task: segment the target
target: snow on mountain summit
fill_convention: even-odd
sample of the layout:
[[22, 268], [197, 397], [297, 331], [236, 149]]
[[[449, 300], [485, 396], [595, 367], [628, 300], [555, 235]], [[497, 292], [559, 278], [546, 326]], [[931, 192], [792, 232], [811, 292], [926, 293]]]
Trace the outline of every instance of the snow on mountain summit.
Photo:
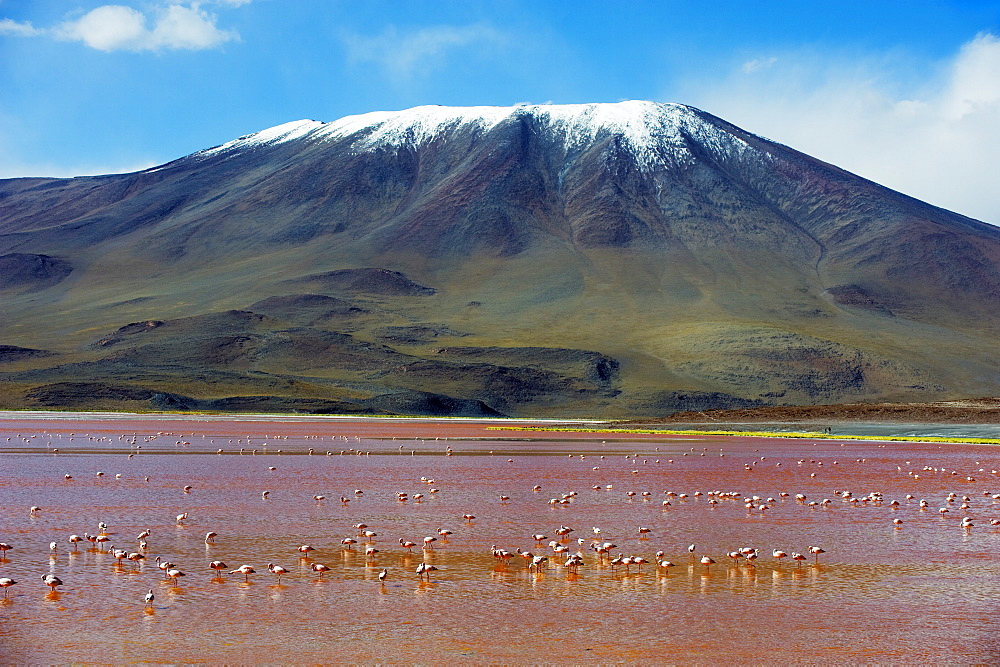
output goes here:
[[689, 140], [720, 150], [741, 150], [747, 147], [743, 140], [703, 118], [695, 109], [684, 105], [636, 101], [585, 104], [452, 107], [435, 105], [421, 106], [399, 111], [381, 111], [349, 116], [327, 123], [309, 120], [291, 122], [248, 135], [215, 148], [200, 152], [200, 156], [216, 155], [298, 140], [313, 141], [349, 140], [356, 151], [407, 146], [417, 147], [461, 130], [471, 130], [484, 134], [505, 122], [532, 117], [540, 130], [563, 143], [568, 152], [610, 137], [619, 137], [642, 168], [687, 162], [692, 157], [687, 147]]

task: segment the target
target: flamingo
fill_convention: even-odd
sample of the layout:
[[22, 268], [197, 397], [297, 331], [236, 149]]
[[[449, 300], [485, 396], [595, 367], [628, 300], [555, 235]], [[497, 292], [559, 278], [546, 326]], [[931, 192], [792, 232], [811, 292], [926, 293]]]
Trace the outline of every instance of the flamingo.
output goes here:
[[268, 563], [267, 567], [272, 573], [276, 575], [279, 586], [280, 582], [281, 575], [287, 573], [288, 571], [287, 569], [279, 565], [275, 565], [272, 563]]
[[321, 579], [324, 573], [330, 570], [330, 568], [324, 564], [320, 563], [315, 563], [315, 562], [311, 564], [311, 569], [315, 572], [319, 573], [319, 576]]
[[569, 557], [564, 564], [564, 567], [571, 570], [575, 575], [578, 571], [578, 568], [583, 562], [582, 556], [578, 554], [574, 554]]
[[297, 550], [305, 556], [310, 552], [316, 550], [309, 545], [301, 545]]
[[249, 574], [257, 572], [252, 566], [245, 564], [234, 570], [230, 571], [230, 574], [239, 574], [241, 573], [245, 575], [245, 582], [249, 583], [248, 580]]
[[373, 547], [367, 547], [365, 551], [366, 558], [370, 560], [374, 560], [375, 554], [379, 553], [379, 550]]
[[176, 516], [175, 521], [176, 519], [176, 523], [180, 524], [188, 518], [188, 514], [189, 513], [185, 512]]
[[784, 558], [788, 556], [786, 552], [776, 549], [772, 549], [772, 556], [780, 562]]
[[414, 542], [405, 540], [401, 538], [399, 540], [400, 545], [404, 548], [409, 552], [412, 553], [412, 548], [418, 545]]
[[215, 560], [208, 564], [210, 568], [218, 572], [225, 570], [228, 566], [223, 561], [219, 560]]
[[815, 558], [814, 562], [818, 563], [818, 557], [820, 553], [825, 553], [825, 550], [819, 547], [815, 546], [809, 546], [808, 549], [809, 553], [813, 554]]
[[423, 549], [432, 549], [432, 543], [438, 539], [432, 536], [427, 537], [423, 538]]
[[417, 566], [416, 571], [418, 578], [423, 578], [425, 574], [429, 582], [429, 572], [439, 570], [435, 566], [422, 562]]
[[175, 568], [171, 568], [166, 571], [167, 576], [172, 580], [175, 587], [177, 584], [177, 580], [179, 577], [186, 576], [186, 574], [179, 570]]
[[705, 565], [707, 569], [710, 569], [710, 565], [715, 563], [715, 561], [711, 558], [707, 556], [703, 556], [700, 560], [701, 564]]
[[145, 603], [145, 607], [152, 607], [153, 600], [156, 598], [151, 588], [144, 597]]
[[217, 533], [213, 531], [210, 531], [206, 533], [205, 538], [205, 543], [207, 544], [214, 543], [214, 539], [217, 535]]
[[67, 539], [74, 547], [74, 551], [78, 550], [77, 544], [85, 539], [78, 535], [74, 534]]
[[128, 554], [127, 559], [135, 563], [137, 568], [139, 562], [145, 559], [144, 555], [138, 552], [132, 552]]
[[0, 578], [0, 588], [4, 588], [4, 598], [7, 598], [7, 589], [17, 583], [14, 579], [8, 577]]
[[357, 540], [356, 540], [352, 538], [348, 537], [341, 540], [341, 543], [346, 546], [347, 549], [352, 549], [351, 545], [357, 543]]
[[157, 566], [164, 574], [165, 579], [167, 571], [174, 567], [174, 564], [167, 561], [162, 560], [160, 556], [157, 556], [155, 559]]
[[52, 574], [46, 574], [41, 576], [41, 580], [54, 591], [57, 589], [55, 588], [64, 584], [56, 575]]

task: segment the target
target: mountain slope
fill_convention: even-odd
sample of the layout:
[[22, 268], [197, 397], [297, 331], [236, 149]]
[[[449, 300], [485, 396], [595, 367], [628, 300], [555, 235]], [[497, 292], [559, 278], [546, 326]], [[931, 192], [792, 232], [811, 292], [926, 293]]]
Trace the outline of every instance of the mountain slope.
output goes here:
[[[721, 406], [987, 395], [1000, 390], [1000, 363], [993, 357], [1000, 300], [1000, 233], [996, 228], [914, 200], [682, 105], [629, 102], [614, 104], [461, 108], [433, 107], [285, 124], [139, 173], [74, 179], [0, 180], [0, 266], [15, 267], [0, 282], [0, 344], [57, 352], [0, 364], [0, 382], [9, 383], [9, 405], [32, 405], [31, 390], [71, 377], [141, 386], [202, 400], [249, 395], [358, 401], [410, 391], [449, 396], [513, 415], [653, 415], [711, 397]], [[166, 323], [140, 335], [114, 334], [124, 326], [149, 321]], [[440, 352], [458, 348], [495, 351], [460, 356]], [[603, 377], [585, 359], [604, 359]], [[94, 343], [112, 336], [114, 351]]]

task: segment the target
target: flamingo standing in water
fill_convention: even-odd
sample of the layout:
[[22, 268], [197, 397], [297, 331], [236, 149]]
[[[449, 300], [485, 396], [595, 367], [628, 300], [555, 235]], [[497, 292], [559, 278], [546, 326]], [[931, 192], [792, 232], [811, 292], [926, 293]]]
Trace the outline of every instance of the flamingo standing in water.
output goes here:
[[439, 570], [435, 566], [422, 562], [417, 566], [416, 571], [418, 578], [422, 578], [426, 575], [428, 582], [430, 577], [429, 572]]
[[268, 563], [267, 567], [272, 573], [276, 575], [279, 586], [280, 584], [280, 579], [282, 575], [288, 572], [287, 569], [279, 565], [275, 565], [272, 563]]
[[244, 564], [238, 568], [230, 572], [230, 574], [239, 574], [241, 573], [245, 575], [245, 582], [249, 582], [249, 574], [257, 572], [252, 566]]
[[820, 553], [825, 553], [825, 550], [819, 547], [815, 546], [809, 546], [808, 549], [809, 553], [813, 554], [815, 558], [815, 562], [818, 563], [818, 557]]
[[4, 578], [0, 578], [0, 588], [4, 588], [4, 598], [7, 598], [7, 589], [11, 586], [15, 585], [17, 582], [11, 578], [7, 577], [2, 577]]
[[157, 556], [155, 559], [157, 566], [164, 574], [164, 578], [166, 578], [166, 574], [170, 569], [174, 567], [174, 564], [167, 561], [162, 560], [160, 556]]
[[315, 562], [311, 564], [311, 569], [319, 574], [319, 578], [323, 579], [322, 578], [324, 573], [330, 570], [330, 568], [324, 564]]

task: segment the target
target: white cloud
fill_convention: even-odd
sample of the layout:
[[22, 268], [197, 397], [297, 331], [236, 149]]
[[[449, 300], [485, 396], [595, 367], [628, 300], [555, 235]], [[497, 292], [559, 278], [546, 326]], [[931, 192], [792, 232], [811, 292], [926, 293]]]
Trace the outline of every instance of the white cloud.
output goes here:
[[11, 19], [0, 19], [0, 35], [29, 36], [37, 36], [44, 32], [34, 28], [30, 22], [19, 23]]
[[468, 46], [481, 46], [485, 44], [496, 46], [504, 44], [507, 40], [506, 36], [494, 29], [484, 25], [475, 24], [464, 26], [433, 26], [420, 29], [410, 33], [402, 33], [392, 25], [380, 35], [372, 37], [348, 35], [343, 38], [352, 62], [372, 62], [382, 67], [391, 80], [397, 82], [403, 82], [415, 76], [426, 72], [443, 61], [448, 52]]
[[91, 48], [103, 51], [128, 50], [141, 50], [143, 43], [147, 41], [146, 19], [142, 13], [129, 7], [114, 5], [106, 5], [94, 9], [75, 21], [65, 22], [56, 29], [56, 33], [60, 38], [72, 41], [81, 41]]
[[1000, 224], [1000, 188], [996, 188], [996, 170], [1000, 147], [1000, 37], [986, 33], [976, 36], [951, 57], [931, 65], [910, 63], [893, 53], [861, 62], [803, 53], [785, 54], [766, 69], [739, 67], [722, 81], [692, 83], [685, 98], [691, 103], [736, 124], [919, 199], [991, 223]]
[[73, 41], [81, 41], [91, 48], [107, 52], [123, 50], [132, 51], [157, 51], [169, 49], [201, 50], [211, 48], [238, 38], [236, 32], [219, 29], [216, 25], [217, 17], [201, 9], [199, 3], [189, 5], [171, 4], [155, 11], [151, 28], [147, 27], [147, 16], [133, 8], [119, 5], [105, 5], [94, 9], [75, 20], [65, 22], [52, 31], [58, 38]]
[[165, 48], [199, 50], [213, 47], [238, 37], [235, 32], [221, 30], [215, 26], [216, 17], [201, 10], [195, 5], [188, 7], [180, 5], [170, 5], [160, 15], [152, 32], [152, 42], [155, 48]]
[[774, 65], [778, 61], [777, 57], [771, 57], [767, 58], [754, 59], [746, 62], [740, 67], [744, 73], [751, 73], [766, 69]]

